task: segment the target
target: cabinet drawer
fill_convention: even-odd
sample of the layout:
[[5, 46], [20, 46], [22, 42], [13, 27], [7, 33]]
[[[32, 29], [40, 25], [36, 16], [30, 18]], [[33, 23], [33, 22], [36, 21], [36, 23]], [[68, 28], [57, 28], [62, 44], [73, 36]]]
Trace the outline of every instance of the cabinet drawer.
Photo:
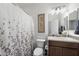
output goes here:
[[64, 47], [73, 48], [78, 48], [79, 44], [78, 43], [66, 42], [54, 41], [49, 40], [49, 45], [52, 46]]

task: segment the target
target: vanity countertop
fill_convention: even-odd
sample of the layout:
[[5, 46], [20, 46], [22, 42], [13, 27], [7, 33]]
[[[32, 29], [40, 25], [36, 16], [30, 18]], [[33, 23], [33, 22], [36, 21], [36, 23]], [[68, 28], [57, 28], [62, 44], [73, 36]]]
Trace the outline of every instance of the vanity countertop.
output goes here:
[[59, 41], [68, 42], [79, 43], [79, 40], [73, 38], [65, 37], [58, 37], [48, 36], [48, 40]]
[[62, 35], [68, 35], [72, 37], [79, 38], [79, 35], [77, 34], [75, 34], [75, 30], [66, 30], [62, 32]]

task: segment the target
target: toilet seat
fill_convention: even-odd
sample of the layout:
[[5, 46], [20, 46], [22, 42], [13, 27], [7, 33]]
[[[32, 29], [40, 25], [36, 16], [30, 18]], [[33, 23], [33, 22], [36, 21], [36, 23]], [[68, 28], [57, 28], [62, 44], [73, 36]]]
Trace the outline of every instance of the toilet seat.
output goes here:
[[34, 56], [42, 56], [43, 54], [43, 49], [41, 48], [36, 48], [34, 51]]

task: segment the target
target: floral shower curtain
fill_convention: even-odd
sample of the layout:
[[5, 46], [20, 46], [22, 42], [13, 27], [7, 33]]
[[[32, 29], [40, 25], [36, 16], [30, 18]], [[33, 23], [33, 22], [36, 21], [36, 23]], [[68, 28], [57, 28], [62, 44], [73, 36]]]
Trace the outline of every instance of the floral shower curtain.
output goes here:
[[4, 4], [5, 3], [1, 4], [0, 5], [0, 55], [3, 56], [27, 56], [32, 55], [32, 47], [33, 33], [33, 21], [31, 17], [24, 12], [18, 7], [17, 7], [12, 4], [6, 4], [8, 3]]

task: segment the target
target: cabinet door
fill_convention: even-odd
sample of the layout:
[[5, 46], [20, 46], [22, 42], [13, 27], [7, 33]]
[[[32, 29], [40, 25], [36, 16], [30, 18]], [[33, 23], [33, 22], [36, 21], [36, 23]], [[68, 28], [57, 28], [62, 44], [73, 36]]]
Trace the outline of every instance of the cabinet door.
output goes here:
[[55, 47], [49, 46], [49, 53], [48, 51], [49, 56], [62, 56], [62, 48], [58, 47]]
[[63, 53], [63, 56], [77, 56], [77, 49], [72, 49], [66, 48], [62, 48], [63, 50], [62, 49]]

